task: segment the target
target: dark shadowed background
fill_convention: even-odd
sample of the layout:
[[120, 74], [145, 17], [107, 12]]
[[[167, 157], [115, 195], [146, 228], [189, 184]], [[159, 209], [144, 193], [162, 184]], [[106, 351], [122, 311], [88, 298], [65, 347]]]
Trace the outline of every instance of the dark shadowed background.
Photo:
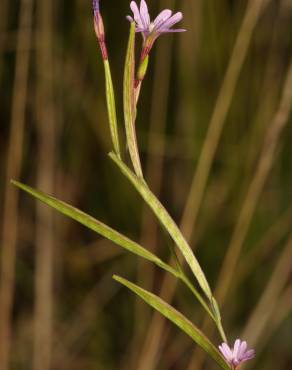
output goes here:
[[[217, 346], [221, 342], [213, 327], [189, 292], [150, 264], [140, 260], [74, 222], [41, 205], [27, 195], [16, 191], [8, 181], [13, 178], [45, 191], [76, 206], [141, 243], [167, 261], [170, 257], [171, 241], [131, 186], [118, 171], [107, 155], [111, 148], [105, 101], [103, 66], [94, 32], [90, 0], [0, 0], [0, 113], [1, 125], [0, 148], [1, 273], [0, 298], [0, 370], [193, 370], [217, 368], [191, 340], [112, 280], [112, 274], [117, 273], [158, 294], [163, 290], [163, 296], [205, 330]], [[292, 101], [292, 0], [148, 0], [150, 12], [153, 16], [163, 8], [181, 10], [185, 16], [181, 26], [187, 29], [185, 34], [165, 35], [158, 40], [151, 54], [149, 71], [142, 90], [138, 109], [137, 132], [144, 172], [149, 185], [179, 224], [194, 250], [222, 307], [224, 325], [231, 341], [238, 337], [245, 338], [258, 354], [248, 367], [261, 370], [288, 369], [292, 368], [292, 134], [290, 113]], [[125, 17], [129, 12], [129, 0], [101, 0], [101, 5], [116, 95], [120, 128], [123, 136], [122, 90], [123, 68], [129, 26]], [[137, 52], [142, 36], [137, 35]], [[127, 157], [127, 150], [123, 140], [123, 153]]]

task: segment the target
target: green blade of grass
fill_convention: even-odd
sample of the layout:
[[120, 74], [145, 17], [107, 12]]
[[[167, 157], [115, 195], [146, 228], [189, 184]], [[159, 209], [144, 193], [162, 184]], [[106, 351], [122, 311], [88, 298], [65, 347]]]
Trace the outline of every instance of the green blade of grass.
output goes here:
[[171, 306], [160, 298], [152, 293], [145, 290], [125, 279], [119, 276], [114, 275], [113, 278], [117, 281], [125, 286], [133, 292], [140, 297], [149, 305], [166, 317], [188, 335], [202, 348], [214, 359], [221, 368], [226, 370], [230, 370], [230, 368], [214, 345], [210, 341], [194, 324], [178, 311]]
[[123, 94], [124, 100], [124, 116], [126, 136], [131, 160], [136, 174], [142, 178], [143, 176], [139, 154], [137, 142], [135, 125], [136, 115], [136, 109], [134, 81], [135, 75], [135, 23], [131, 22], [130, 31], [127, 51], [125, 63], [124, 76]]
[[180, 277], [180, 273], [170, 266], [162, 261], [161, 259], [138, 244], [125, 236], [89, 215], [74, 207], [62, 201], [19, 182], [13, 180], [11, 183], [34, 197], [44, 203], [83, 225], [90, 229], [115, 243], [134, 254], [154, 263], [165, 270], [172, 274], [176, 277]]
[[108, 60], [104, 60], [105, 81], [106, 87], [106, 96], [108, 116], [111, 136], [114, 149], [119, 158], [121, 157], [119, 140], [118, 131], [117, 119], [115, 99], [113, 84], [111, 74], [109, 62]]
[[182, 281], [191, 291], [196, 297], [211, 318], [216, 322], [215, 318], [208, 306], [200, 294], [190, 282], [181, 270], [179, 271], [164, 262], [157, 256], [122, 234], [78, 209], [66, 203], [40, 191], [34, 189], [24, 184], [12, 180], [11, 183], [34, 197], [44, 203], [83, 225], [106, 238], [130, 252], [153, 263]]
[[123, 174], [129, 179], [139, 193], [155, 214], [172, 238], [180, 250], [191, 269], [201, 288], [212, 304], [213, 299], [211, 290], [207, 280], [192, 250], [176, 224], [167, 211], [160, 202], [150, 190], [143, 180], [137, 177], [114, 153], [110, 153], [109, 155], [118, 166]]

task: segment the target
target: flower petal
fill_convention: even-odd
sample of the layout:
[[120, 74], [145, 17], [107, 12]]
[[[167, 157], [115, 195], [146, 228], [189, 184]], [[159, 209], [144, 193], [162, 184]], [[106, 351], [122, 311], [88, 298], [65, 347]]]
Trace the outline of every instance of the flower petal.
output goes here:
[[227, 361], [230, 362], [232, 361], [232, 352], [228, 345], [226, 343], [222, 343], [222, 344], [219, 348], [221, 352]]
[[168, 9], [166, 9], [159, 13], [159, 15], [155, 18], [154, 22], [153, 22], [156, 28], [158, 27], [167, 20], [171, 17], [172, 13], [172, 11]]
[[147, 29], [149, 27], [150, 23], [150, 18], [147, 5], [145, 0], [141, 0], [140, 7], [140, 15], [144, 28]]
[[177, 12], [171, 17], [163, 23], [160, 26], [158, 30], [160, 33], [160, 31], [164, 32], [164, 30], [168, 30], [175, 24], [182, 20], [183, 16], [181, 12]]
[[251, 359], [255, 357], [255, 352], [252, 348], [251, 350], [246, 351], [241, 360], [243, 362]]
[[139, 28], [143, 28], [143, 24], [138, 7], [135, 1], [131, 1], [130, 6], [131, 9], [133, 13], [135, 22], [137, 23], [137, 25]]
[[160, 30], [159, 32], [160, 34], [167, 33], [171, 33], [182, 32], [186, 32], [186, 29], [167, 29], [165, 30]]
[[246, 341], [242, 341], [240, 345], [240, 347], [238, 351], [238, 355], [237, 357], [240, 361], [244, 356], [245, 352], [247, 348], [247, 343]]
[[238, 359], [238, 355], [240, 347], [241, 341], [238, 339], [237, 338], [234, 344], [233, 353], [233, 357], [234, 359]]

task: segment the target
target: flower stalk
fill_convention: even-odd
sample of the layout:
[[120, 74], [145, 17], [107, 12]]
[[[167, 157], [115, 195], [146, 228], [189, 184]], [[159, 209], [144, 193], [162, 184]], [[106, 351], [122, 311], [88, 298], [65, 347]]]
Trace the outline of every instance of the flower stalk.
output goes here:
[[[139, 154], [136, 132], [136, 125], [137, 105], [142, 83], [147, 73], [150, 52], [156, 40], [161, 34], [175, 32], [182, 32], [186, 30], [171, 28], [183, 18], [182, 13], [178, 12], [174, 14], [168, 9], [164, 10], [151, 22], [146, 0], [141, 0], [140, 9], [134, 0], [129, 4], [134, 16], [126, 17], [130, 22], [130, 31], [125, 63], [123, 89], [124, 118], [127, 143], [132, 164], [134, 169], [134, 174], [120, 158], [117, 131], [114, 93], [108, 59], [108, 55], [105, 40], [104, 26], [99, 7], [99, 0], [93, 0], [95, 32], [99, 43], [105, 68], [109, 117], [115, 153], [110, 153], [110, 156], [122, 172], [131, 182], [168, 232], [181, 252], [192, 271], [198, 283], [209, 303], [207, 303], [181, 269], [174, 274], [189, 288], [213, 320], [224, 342], [219, 347], [222, 356], [217, 352], [222, 362], [221, 367], [225, 369], [229, 366], [231, 370], [238, 370], [241, 363], [254, 357], [254, 350], [247, 350], [247, 345], [245, 341], [236, 340], [232, 349], [228, 346], [226, 336], [222, 324], [220, 311], [205, 275], [191, 249], [175, 223], [166, 210], [151, 191], [144, 180]], [[135, 63], [135, 33], [142, 33], [143, 42], [137, 71]], [[147, 302], [155, 302], [154, 296], [147, 295]], [[159, 310], [157, 300], [154, 307]]]
[[95, 32], [100, 48], [104, 66], [105, 77], [106, 91], [106, 96], [108, 116], [111, 136], [112, 141], [114, 150], [118, 157], [121, 158], [121, 154], [119, 140], [117, 118], [116, 110], [115, 97], [111, 73], [106, 44], [105, 37], [104, 25], [102, 17], [100, 10], [99, 0], [93, 0], [93, 2], [94, 28]]
[[131, 24], [127, 51], [126, 56], [124, 74], [124, 90], [123, 94], [124, 98], [124, 113], [125, 129], [126, 133], [127, 143], [129, 150], [130, 157], [136, 174], [139, 178], [143, 178], [143, 174], [140, 159], [137, 141], [135, 124], [136, 118], [136, 102], [135, 79], [135, 25], [133, 21]]

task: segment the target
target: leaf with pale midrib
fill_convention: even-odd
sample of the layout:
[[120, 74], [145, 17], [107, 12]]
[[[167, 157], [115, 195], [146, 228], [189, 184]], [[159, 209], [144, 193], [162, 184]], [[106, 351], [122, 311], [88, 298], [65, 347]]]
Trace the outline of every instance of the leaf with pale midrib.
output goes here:
[[152, 262], [177, 277], [179, 277], [179, 272], [164, 262], [158, 257], [135, 242], [113, 229], [80, 210], [66, 203], [40, 191], [33, 189], [33, 188], [16, 181], [11, 181], [12, 184], [23, 190], [44, 203], [83, 225], [131, 252], [147, 260]]
[[230, 368], [214, 345], [210, 341], [194, 324], [178, 311], [171, 306], [160, 298], [152, 293], [145, 290], [125, 279], [116, 275], [112, 277], [117, 281], [125, 286], [144, 300], [144, 301], [171, 321], [194, 340], [197, 344], [207, 352], [217, 363], [221, 368], [226, 370], [230, 370]]

